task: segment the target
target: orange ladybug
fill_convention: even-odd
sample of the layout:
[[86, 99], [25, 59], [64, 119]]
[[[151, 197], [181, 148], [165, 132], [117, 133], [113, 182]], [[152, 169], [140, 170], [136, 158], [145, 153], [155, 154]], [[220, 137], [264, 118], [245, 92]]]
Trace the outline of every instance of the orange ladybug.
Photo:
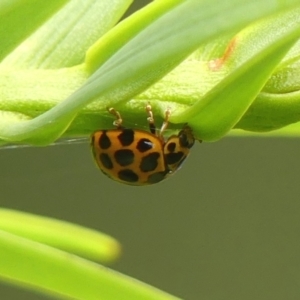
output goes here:
[[177, 171], [190, 152], [190, 148], [194, 145], [195, 139], [189, 126], [185, 125], [181, 131], [176, 135], [171, 136], [165, 140], [162, 134], [167, 126], [170, 113], [169, 109], [166, 110], [164, 122], [161, 129], [157, 134], [156, 128], [154, 124], [153, 113], [150, 105], [148, 103], [146, 110], [148, 117], [150, 132], [143, 130], [124, 128], [122, 125], [122, 119], [120, 113], [113, 108], [107, 110], [117, 118], [114, 122], [116, 129], [102, 130], [98, 130], [92, 134], [91, 141], [92, 151], [96, 162], [101, 171], [110, 178], [122, 183], [138, 186], [154, 184], [161, 181]]

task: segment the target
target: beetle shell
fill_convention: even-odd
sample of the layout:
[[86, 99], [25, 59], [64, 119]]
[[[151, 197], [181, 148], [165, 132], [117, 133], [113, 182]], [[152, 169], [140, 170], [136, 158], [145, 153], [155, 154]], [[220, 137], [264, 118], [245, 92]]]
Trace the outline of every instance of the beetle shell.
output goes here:
[[95, 161], [102, 172], [109, 177], [119, 182], [131, 185], [147, 185], [159, 182], [175, 172], [180, 166], [189, 153], [189, 149], [193, 146], [195, 140], [189, 127], [185, 126], [183, 130], [180, 131], [178, 135], [174, 135], [165, 141], [161, 138], [149, 132], [141, 130], [126, 129], [98, 130], [92, 135], [91, 144]]

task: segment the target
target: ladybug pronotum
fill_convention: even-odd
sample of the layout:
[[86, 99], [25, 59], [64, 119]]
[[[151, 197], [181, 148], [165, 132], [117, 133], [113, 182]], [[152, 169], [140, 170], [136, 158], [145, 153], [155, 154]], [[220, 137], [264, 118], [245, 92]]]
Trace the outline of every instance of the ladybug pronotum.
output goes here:
[[166, 141], [161, 133], [167, 128], [170, 111], [169, 109], [166, 110], [165, 119], [161, 129], [157, 135], [151, 107], [148, 103], [146, 110], [148, 117], [150, 132], [135, 129], [123, 128], [122, 121], [120, 113], [113, 108], [107, 110], [117, 118], [114, 122], [116, 129], [106, 130], [98, 130], [92, 134], [91, 144], [95, 161], [102, 172], [110, 178], [122, 183], [139, 186], [153, 184], [161, 181], [171, 175], [177, 170], [188, 155], [190, 149], [193, 145], [195, 140], [191, 130], [187, 125], [176, 135], [172, 135]]

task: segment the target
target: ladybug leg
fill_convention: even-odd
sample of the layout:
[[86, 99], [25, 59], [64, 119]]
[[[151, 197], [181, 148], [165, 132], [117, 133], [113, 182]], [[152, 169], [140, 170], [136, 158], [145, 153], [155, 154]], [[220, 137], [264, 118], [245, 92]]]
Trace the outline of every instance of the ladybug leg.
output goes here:
[[117, 127], [119, 130], [119, 128], [123, 128], [122, 123], [123, 121], [121, 117], [120, 113], [113, 108], [107, 108], [109, 113], [115, 116], [116, 118], [116, 119], [113, 123], [113, 125]]
[[164, 132], [167, 127], [169, 123], [169, 119], [171, 112], [170, 108], [168, 107], [165, 112], [165, 117], [164, 121], [160, 130], [160, 135], [162, 138], [162, 133]]
[[152, 109], [150, 104], [149, 102], [146, 106], [146, 111], [148, 115], [147, 122], [148, 120], [150, 132], [153, 134], [156, 134], [156, 127], [154, 123], [154, 121]]

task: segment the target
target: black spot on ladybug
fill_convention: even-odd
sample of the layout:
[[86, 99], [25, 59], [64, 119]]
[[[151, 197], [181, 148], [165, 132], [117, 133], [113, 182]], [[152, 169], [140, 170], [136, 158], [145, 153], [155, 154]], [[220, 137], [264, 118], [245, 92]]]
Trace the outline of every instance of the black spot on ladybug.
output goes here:
[[106, 131], [103, 131], [103, 132], [100, 137], [99, 140], [99, 147], [102, 149], [107, 149], [111, 146], [111, 142], [109, 138], [106, 133]]
[[158, 165], [158, 160], [160, 156], [160, 153], [156, 152], [154, 152], [147, 155], [148, 156], [143, 157], [140, 166], [140, 170], [143, 172], [147, 172], [152, 171], [156, 169]]
[[169, 166], [170, 165], [177, 163], [183, 158], [184, 154], [183, 152], [176, 152], [172, 153], [167, 153], [165, 156], [166, 162]]
[[168, 144], [167, 147], [168, 151], [170, 152], [174, 152], [176, 147], [176, 143], [172, 142]]
[[133, 163], [134, 159], [134, 154], [132, 150], [128, 149], [120, 149], [115, 152], [114, 156], [118, 164], [122, 166], [127, 166]]
[[143, 138], [139, 140], [137, 144], [136, 149], [138, 149], [141, 153], [142, 151], [142, 153], [147, 151], [153, 148], [153, 144], [149, 139]]
[[193, 146], [194, 142], [194, 139], [193, 141], [189, 141], [188, 135], [184, 132], [183, 131], [179, 133], [179, 143], [181, 147], [187, 148], [191, 148]]
[[120, 142], [122, 145], [123, 146], [128, 146], [132, 144], [134, 140], [134, 131], [131, 129], [123, 129], [122, 133], [118, 135], [118, 138]]
[[113, 164], [108, 154], [106, 153], [102, 153], [99, 155], [99, 159], [103, 165], [106, 169], [111, 169], [113, 168]]
[[138, 175], [131, 170], [129, 169], [124, 169], [126, 170], [122, 170], [118, 172], [118, 175], [119, 179], [127, 182], [137, 182], [139, 178]]
[[167, 175], [168, 171], [163, 171], [165, 172], [157, 172], [150, 175], [149, 176], [147, 180], [147, 183], [151, 184], [156, 183], [162, 181], [165, 177]]

